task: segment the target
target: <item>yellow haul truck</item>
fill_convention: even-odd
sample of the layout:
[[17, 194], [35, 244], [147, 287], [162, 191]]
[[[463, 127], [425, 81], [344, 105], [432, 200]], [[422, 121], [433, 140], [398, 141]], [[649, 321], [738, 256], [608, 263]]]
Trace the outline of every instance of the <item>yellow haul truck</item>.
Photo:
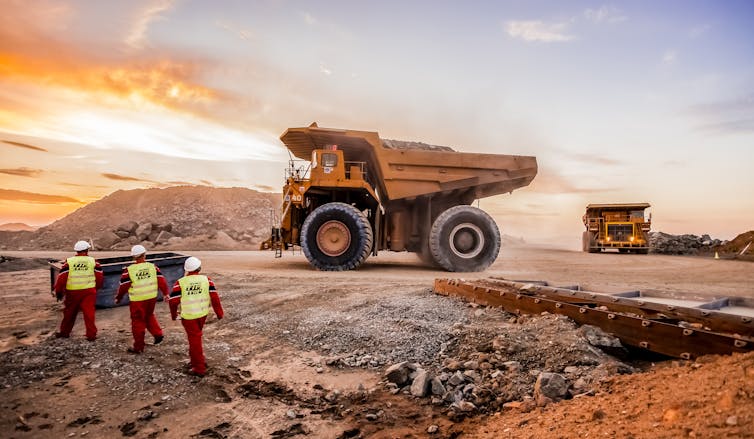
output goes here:
[[606, 249], [617, 249], [620, 253], [633, 252], [643, 254], [649, 253], [649, 233], [651, 226], [651, 214], [645, 219], [645, 210], [650, 207], [650, 203], [630, 203], [626, 204], [588, 204], [583, 219], [586, 229], [583, 233], [582, 240], [583, 251], [591, 253], [601, 252]]
[[261, 247], [274, 249], [278, 258], [284, 249], [298, 245], [313, 266], [321, 270], [348, 270], [358, 268], [370, 255], [377, 255], [379, 250], [416, 252], [427, 262], [435, 264], [449, 271], [483, 271], [496, 259], [500, 248], [500, 233], [493, 219], [485, 212], [471, 205], [474, 200], [508, 192], [529, 185], [537, 173], [536, 157], [509, 155], [462, 153], [447, 148], [420, 143], [381, 139], [377, 132], [322, 128], [314, 123], [308, 127], [290, 128], [279, 137], [294, 157], [287, 169], [279, 224], [272, 227], [272, 236]]

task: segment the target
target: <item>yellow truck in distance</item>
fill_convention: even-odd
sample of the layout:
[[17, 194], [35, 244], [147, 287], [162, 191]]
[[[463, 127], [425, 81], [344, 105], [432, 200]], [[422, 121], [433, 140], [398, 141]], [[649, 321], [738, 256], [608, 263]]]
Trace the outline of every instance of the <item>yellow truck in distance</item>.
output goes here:
[[589, 204], [582, 219], [586, 228], [582, 236], [582, 248], [584, 252], [595, 253], [610, 249], [616, 249], [621, 253], [633, 252], [641, 254], [647, 254], [650, 248], [649, 243], [649, 232], [651, 228], [651, 214], [645, 219], [645, 210], [650, 207], [650, 203], [628, 203], [626, 204]]
[[276, 256], [281, 256], [284, 249], [298, 245], [313, 266], [321, 270], [348, 270], [357, 268], [370, 256], [381, 250], [417, 252], [425, 261], [451, 271], [480, 271], [486, 269], [497, 257], [500, 247], [500, 232], [493, 219], [485, 212], [471, 205], [476, 199], [509, 192], [528, 185], [537, 173], [536, 157], [510, 155], [463, 153], [448, 148], [420, 143], [381, 139], [377, 132], [322, 128], [314, 123], [308, 127], [290, 128], [279, 137], [294, 157], [287, 170], [280, 219], [262, 248], [276, 249]]

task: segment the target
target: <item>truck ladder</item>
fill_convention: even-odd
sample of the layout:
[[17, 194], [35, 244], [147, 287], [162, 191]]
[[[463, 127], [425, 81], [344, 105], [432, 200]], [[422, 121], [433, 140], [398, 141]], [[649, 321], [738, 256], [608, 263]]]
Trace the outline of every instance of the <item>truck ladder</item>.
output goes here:
[[282, 228], [282, 224], [283, 218], [287, 215], [289, 210], [292, 203], [290, 195], [292, 186], [290, 185], [283, 198], [283, 204], [281, 205], [281, 209], [282, 213], [279, 219], [276, 227], [273, 227], [272, 246], [275, 251], [275, 258], [282, 258], [283, 245], [281, 233]]

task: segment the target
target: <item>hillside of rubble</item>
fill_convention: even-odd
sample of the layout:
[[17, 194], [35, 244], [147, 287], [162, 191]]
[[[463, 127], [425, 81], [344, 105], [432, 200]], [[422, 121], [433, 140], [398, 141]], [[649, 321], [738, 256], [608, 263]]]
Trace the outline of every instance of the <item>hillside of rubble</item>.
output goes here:
[[265, 193], [245, 188], [219, 188], [203, 186], [179, 186], [161, 189], [157, 188], [129, 190], [120, 190], [81, 208], [49, 225], [34, 231], [22, 231], [18, 232], [0, 231], [0, 250], [58, 250], [67, 249], [78, 240], [90, 240], [96, 250], [124, 250], [135, 244], [142, 244], [151, 249], [172, 249], [203, 248], [215, 250], [240, 249], [254, 249], [269, 236], [271, 224], [271, 212], [279, 208], [280, 195], [275, 193]]

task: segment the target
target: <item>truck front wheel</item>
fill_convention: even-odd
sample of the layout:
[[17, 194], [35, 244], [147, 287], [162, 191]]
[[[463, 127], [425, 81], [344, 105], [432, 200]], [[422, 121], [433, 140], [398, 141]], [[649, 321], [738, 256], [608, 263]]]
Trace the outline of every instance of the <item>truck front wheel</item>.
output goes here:
[[486, 212], [474, 207], [465, 205], [452, 207], [440, 214], [434, 222], [430, 231], [429, 246], [434, 261], [443, 268], [449, 271], [459, 271], [464, 272], [483, 271], [494, 262], [498, 255], [501, 243], [499, 230], [495, 222]]
[[315, 268], [325, 271], [341, 271], [355, 269], [365, 261], [369, 254], [372, 247], [373, 237], [373, 232], [368, 220], [364, 214], [353, 206], [343, 203], [334, 202], [320, 206], [308, 215], [302, 226], [301, 237], [301, 245], [304, 255]]

